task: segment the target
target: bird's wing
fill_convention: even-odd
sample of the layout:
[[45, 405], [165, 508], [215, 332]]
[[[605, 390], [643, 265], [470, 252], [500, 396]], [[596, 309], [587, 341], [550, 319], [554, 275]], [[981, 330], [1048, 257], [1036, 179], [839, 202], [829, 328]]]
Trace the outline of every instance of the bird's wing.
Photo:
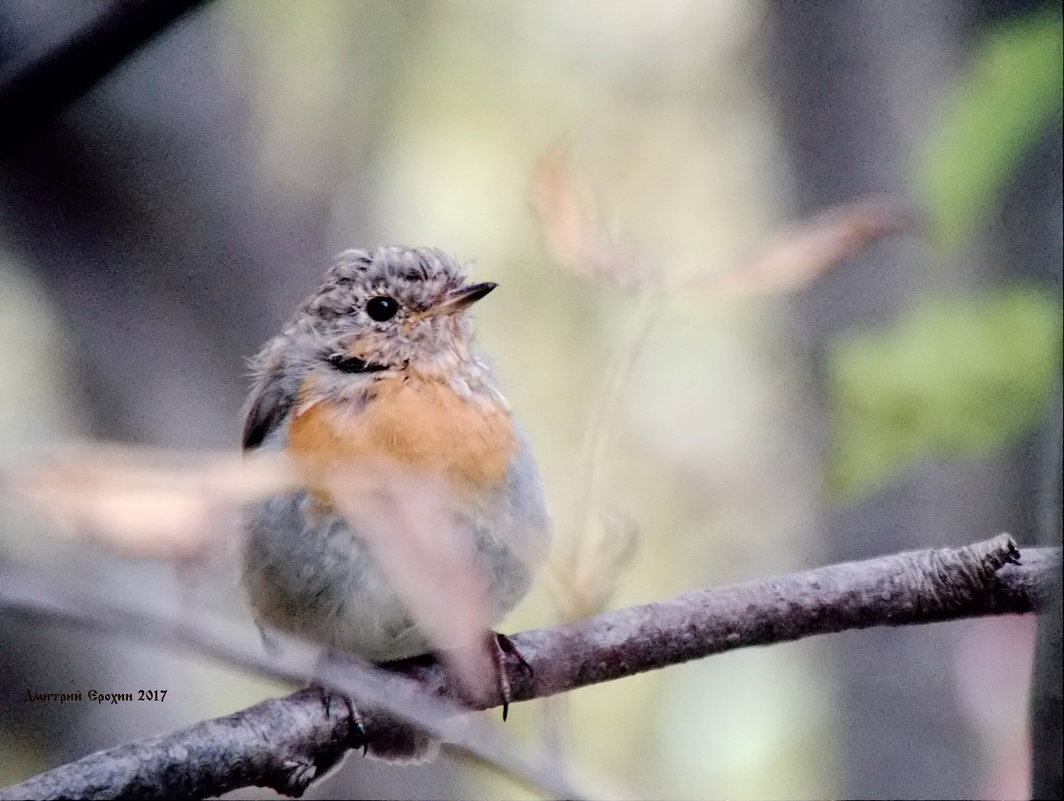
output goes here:
[[242, 442], [242, 447], [246, 451], [259, 447], [269, 435], [279, 427], [294, 404], [296, 396], [286, 384], [282, 369], [278, 367], [261, 374], [250, 395], [245, 409]]

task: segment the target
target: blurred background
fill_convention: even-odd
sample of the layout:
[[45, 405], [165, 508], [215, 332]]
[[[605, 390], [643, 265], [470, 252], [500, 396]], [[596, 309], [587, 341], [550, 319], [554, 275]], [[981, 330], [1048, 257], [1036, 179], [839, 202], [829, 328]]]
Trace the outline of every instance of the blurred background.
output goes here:
[[[432, 245], [452, 251], [501, 288], [477, 309], [479, 338], [536, 450], [557, 526], [556, 577], [580, 576], [600, 590], [574, 602], [546, 580], [501, 628], [513, 631], [692, 590], [918, 547], [968, 544], [1006, 530], [1026, 545], [1045, 535], [1057, 483], [1061, 330], [1061, 3], [988, 0], [785, 2], [746, 0], [424, 1], [214, 0], [185, 15], [64, 111], [0, 152], [0, 451], [7, 476], [66, 440], [95, 438], [183, 451], [236, 452], [247, 359], [315, 287], [334, 252], [383, 244]], [[549, 747], [626, 798], [1025, 797], [1029, 791], [1028, 694], [1037, 623], [1017, 616], [903, 629], [875, 629], [732, 653], [513, 708], [506, 731], [532, 753]], [[0, 785], [98, 750], [220, 715], [289, 689], [162, 647], [76, 632], [0, 610]], [[252, 624], [234, 580], [231, 543], [201, 560], [136, 559], [87, 538], [65, 538], [9, 502], [0, 513], [0, 560], [186, 615], [219, 614]], [[695, 291], [744, 264], [791, 224], [870, 194], [889, 195], [913, 211], [913, 229], [877, 240], [815, 280], [735, 296]], [[427, 767], [396, 769], [354, 758], [309, 797], [536, 797], [527, 787], [449, 755]], [[0, 73], [80, 29], [109, 2], [6, 0], [0, 4]], [[26, 704], [25, 693], [95, 689], [168, 688], [165, 704]], [[565, 199], [578, 198], [580, 224], [603, 235], [597, 269], [565, 250]]]

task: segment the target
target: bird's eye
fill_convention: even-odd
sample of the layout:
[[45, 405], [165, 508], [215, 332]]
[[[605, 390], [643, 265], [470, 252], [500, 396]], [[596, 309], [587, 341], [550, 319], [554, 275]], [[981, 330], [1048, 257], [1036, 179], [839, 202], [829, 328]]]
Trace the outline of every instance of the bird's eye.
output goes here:
[[369, 300], [366, 304], [366, 313], [375, 321], [382, 322], [390, 319], [395, 316], [399, 309], [399, 304], [393, 298], [386, 296], [377, 296]]

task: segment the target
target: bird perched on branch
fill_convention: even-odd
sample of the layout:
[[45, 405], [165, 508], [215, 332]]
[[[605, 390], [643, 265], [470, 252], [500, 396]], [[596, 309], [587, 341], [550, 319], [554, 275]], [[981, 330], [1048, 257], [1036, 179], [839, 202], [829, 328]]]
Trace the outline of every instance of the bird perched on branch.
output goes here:
[[[496, 287], [494, 283], [468, 283], [462, 265], [439, 249], [384, 248], [346, 251], [337, 256], [319, 290], [304, 301], [281, 334], [268, 341], [254, 360], [254, 385], [244, 412], [243, 449], [284, 452], [297, 469], [302, 487], [261, 501], [247, 515], [242, 577], [260, 627], [289, 632], [321, 644], [327, 651], [353, 654], [377, 662], [472, 646], [524, 596], [549, 542], [549, 521], [534, 459], [487, 364], [473, 349], [474, 329], [467, 310]], [[418, 760], [435, 750], [423, 736], [404, 748], [377, 751], [381, 758]], [[492, 677], [507, 700], [505, 673]], [[500, 659], [500, 644], [488, 639]]]

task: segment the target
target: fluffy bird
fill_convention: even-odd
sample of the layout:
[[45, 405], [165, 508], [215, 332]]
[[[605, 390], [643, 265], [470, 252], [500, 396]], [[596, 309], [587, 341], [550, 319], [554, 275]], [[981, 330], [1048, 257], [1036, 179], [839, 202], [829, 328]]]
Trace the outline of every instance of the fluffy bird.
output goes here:
[[[474, 350], [474, 328], [468, 310], [497, 286], [492, 283], [470, 283], [462, 266], [450, 255], [437, 249], [384, 247], [373, 250], [349, 250], [337, 255], [320, 288], [302, 303], [282, 332], [267, 342], [253, 361], [254, 383], [244, 412], [243, 449], [286, 453], [298, 471], [302, 486], [259, 502], [246, 516], [242, 579], [261, 629], [289, 632], [322, 645], [325, 651], [353, 654], [379, 663], [446, 648], [452, 643], [433, 641], [447, 627], [424, 625], [432, 619], [445, 620], [451, 604], [417, 603], [417, 585], [428, 580], [404, 555], [425, 550], [398, 515], [358, 513], [375, 495], [358, 489], [361, 478], [393, 494], [399, 508], [426, 503], [446, 547], [463, 561], [477, 581], [480, 622], [493, 627], [526, 593], [549, 544], [550, 524], [533, 455], [485, 360]], [[405, 759], [425, 757], [424, 743], [412, 753], [378, 755]]]

